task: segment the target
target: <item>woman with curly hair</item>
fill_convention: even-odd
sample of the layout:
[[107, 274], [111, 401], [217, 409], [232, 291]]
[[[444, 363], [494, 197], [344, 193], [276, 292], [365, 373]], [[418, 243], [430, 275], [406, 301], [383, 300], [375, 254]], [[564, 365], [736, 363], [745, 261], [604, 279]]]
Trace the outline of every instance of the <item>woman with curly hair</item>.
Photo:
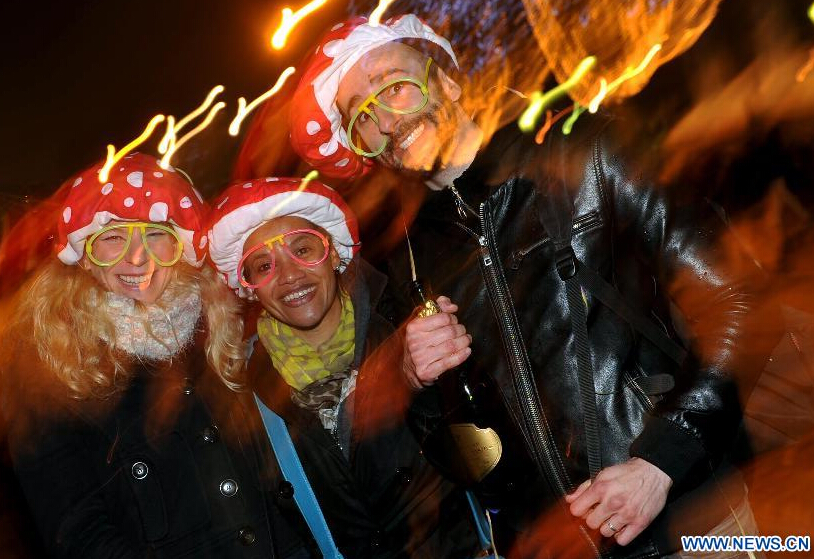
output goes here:
[[268, 490], [276, 487], [276, 471], [259, 470], [259, 447], [233, 403], [234, 395], [218, 378], [235, 374], [245, 365], [240, 304], [210, 269], [201, 267], [207, 238], [201, 234], [205, 206], [187, 180], [175, 169], [161, 167], [154, 157], [135, 154], [126, 157], [101, 181], [99, 163], [66, 182], [55, 196], [62, 210], [56, 230], [57, 258], [43, 264], [15, 298], [12, 317], [4, 332], [1, 363], [4, 382], [3, 409], [9, 424], [9, 442], [14, 468], [49, 553], [56, 557], [86, 558], [105, 557], [307, 557], [300, 542], [279, 515]]

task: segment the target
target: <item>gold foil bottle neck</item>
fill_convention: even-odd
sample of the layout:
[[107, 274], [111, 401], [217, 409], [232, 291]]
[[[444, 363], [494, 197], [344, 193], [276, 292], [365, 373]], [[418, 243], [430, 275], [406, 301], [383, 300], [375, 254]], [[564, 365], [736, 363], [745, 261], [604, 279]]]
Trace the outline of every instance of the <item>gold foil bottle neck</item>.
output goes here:
[[418, 317], [423, 318], [437, 314], [441, 312], [439, 307], [434, 300], [427, 299], [423, 304], [421, 308], [418, 313]]

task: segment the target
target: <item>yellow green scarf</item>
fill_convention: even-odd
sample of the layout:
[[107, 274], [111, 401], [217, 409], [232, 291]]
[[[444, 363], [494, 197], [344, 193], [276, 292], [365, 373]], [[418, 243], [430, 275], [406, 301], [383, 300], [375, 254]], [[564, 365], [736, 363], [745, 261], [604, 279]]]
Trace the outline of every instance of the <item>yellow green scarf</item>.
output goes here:
[[346, 370], [352, 365], [355, 348], [355, 327], [353, 305], [349, 297], [341, 293], [341, 317], [337, 329], [329, 340], [315, 348], [297, 336], [289, 326], [275, 319], [264, 310], [259, 317], [257, 327], [259, 338], [271, 357], [272, 364], [290, 386], [297, 390], [301, 390], [312, 383], [327, 377], [332, 374]]

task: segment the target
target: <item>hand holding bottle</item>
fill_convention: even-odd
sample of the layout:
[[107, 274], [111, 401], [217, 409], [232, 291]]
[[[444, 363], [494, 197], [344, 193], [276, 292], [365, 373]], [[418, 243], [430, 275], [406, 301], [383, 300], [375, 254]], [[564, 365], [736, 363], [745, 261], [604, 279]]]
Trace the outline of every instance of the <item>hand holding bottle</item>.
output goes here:
[[463, 363], [471, 353], [470, 346], [472, 339], [454, 314], [459, 308], [447, 297], [441, 296], [436, 300], [441, 312], [430, 316], [412, 318], [407, 324], [405, 330], [405, 349], [403, 359], [403, 371], [409, 384], [416, 389], [431, 385], [445, 372]]

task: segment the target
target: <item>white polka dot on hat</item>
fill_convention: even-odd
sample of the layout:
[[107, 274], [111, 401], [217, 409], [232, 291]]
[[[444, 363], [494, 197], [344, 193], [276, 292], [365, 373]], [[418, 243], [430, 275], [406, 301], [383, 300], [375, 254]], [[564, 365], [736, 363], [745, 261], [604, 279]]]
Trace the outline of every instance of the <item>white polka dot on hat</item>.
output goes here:
[[184, 244], [183, 259], [194, 266], [201, 266], [205, 253], [200, 237], [204, 236], [203, 225], [206, 209], [190, 183], [177, 173], [164, 173], [155, 157], [134, 153], [122, 159], [121, 166], [111, 172], [106, 183], [100, 185], [98, 177], [103, 161], [87, 169], [70, 182], [57, 232], [58, 258], [66, 264], [76, 264], [83, 257], [85, 239], [113, 221], [148, 221], [166, 223], [174, 229]]
[[278, 217], [295, 216], [305, 219], [327, 231], [342, 262], [340, 271], [360, 248], [357, 220], [351, 209], [336, 191], [318, 181], [293, 178], [268, 177], [251, 181], [231, 184], [215, 201], [215, 209], [210, 212], [206, 229], [209, 240], [208, 252], [210, 259], [227, 281], [228, 285], [243, 297], [248, 296], [248, 291], [240, 285], [237, 270], [246, 239], [258, 228], [267, 222]]

